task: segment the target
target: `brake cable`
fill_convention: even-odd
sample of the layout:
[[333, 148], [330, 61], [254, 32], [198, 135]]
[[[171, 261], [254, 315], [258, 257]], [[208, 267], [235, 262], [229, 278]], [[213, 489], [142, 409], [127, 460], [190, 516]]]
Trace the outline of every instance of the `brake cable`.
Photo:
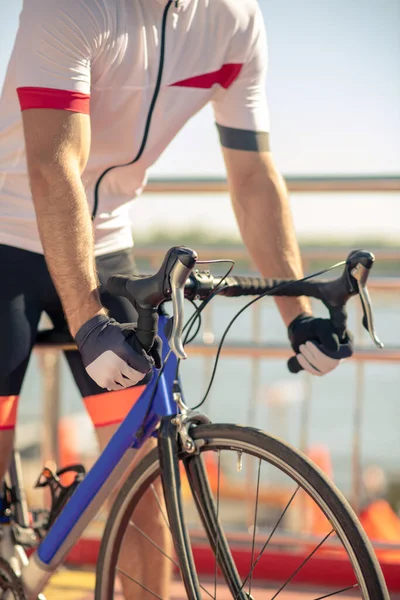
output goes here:
[[[213, 385], [217, 369], [219, 363], [220, 355], [228, 333], [236, 320], [244, 311], [264, 297], [274, 295], [275, 292], [293, 284], [292, 281], [277, 285], [256, 297], [243, 306], [234, 316], [228, 324], [222, 336], [218, 346], [213, 368], [208, 386], [202, 400], [191, 409], [194, 410], [200, 408], [205, 402], [211, 390], [212, 385]], [[323, 270], [296, 280], [296, 283], [301, 283], [322, 275], [346, 264], [346, 261], [342, 261]]]

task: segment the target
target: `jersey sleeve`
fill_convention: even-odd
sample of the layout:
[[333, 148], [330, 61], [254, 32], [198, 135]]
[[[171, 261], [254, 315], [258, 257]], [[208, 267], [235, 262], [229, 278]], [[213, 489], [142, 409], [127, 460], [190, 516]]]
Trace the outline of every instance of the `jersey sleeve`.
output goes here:
[[269, 151], [269, 115], [266, 94], [267, 48], [266, 32], [261, 12], [258, 8], [252, 18], [252, 26], [246, 28], [246, 38], [239, 41], [247, 47], [244, 61], [239, 64], [238, 75], [227, 89], [219, 89], [213, 101], [213, 108], [221, 145], [228, 148], [252, 151]]
[[98, 48], [99, 32], [95, 17], [90, 10], [91, 3], [84, 0], [24, 0], [14, 47], [17, 89], [21, 110], [36, 108], [49, 108], [90, 114], [91, 63]]

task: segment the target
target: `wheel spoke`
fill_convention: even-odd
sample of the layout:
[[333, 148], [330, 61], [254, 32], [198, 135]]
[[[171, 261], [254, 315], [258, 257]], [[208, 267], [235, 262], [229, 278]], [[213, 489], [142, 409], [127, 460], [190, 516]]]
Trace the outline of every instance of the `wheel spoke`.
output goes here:
[[[198, 515], [194, 510], [189, 497], [185, 495], [184, 515], [186, 511], [195, 536], [204, 525], [211, 564], [209, 570], [205, 568], [203, 586], [199, 582], [196, 593], [200, 597], [216, 600], [230, 589], [230, 597], [240, 600], [257, 594], [257, 577], [269, 578], [275, 545], [288, 551], [294, 562], [283, 560], [282, 573], [274, 589], [270, 588], [269, 600], [279, 600], [300, 580], [303, 573], [313, 580], [313, 568], [318, 566], [318, 558], [338, 542], [345, 552], [344, 558], [352, 567], [357, 576], [349, 581], [314, 588], [310, 596], [315, 600], [328, 600], [357, 593], [360, 599], [388, 600], [388, 595], [369, 546], [362, 543], [364, 539], [348, 506], [332, 485], [297, 452], [279, 440], [256, 430], [228, 425], [203, 425], [196, 428], [193, 437], [199, 441], [199, 449], [205, 464], [208, 477], [194, 488]], [[181, 581], [180, 562], [164, 536], [154, 535], [141, 524], [137, 527], [134, 511], [145, 492], [150, 491], [161, 528], [172, 532], [162, 492], [159, 487], [160, 465], [157, 453], [153, 452], [139, 464], [137, 472], [132, 474], [111, 515], [98, 567], [96, 587], [103, 595], [121, 580], [125, 587], [132, 586], [133, 594], [159, 598], [162, 593], [151, 578], [147, 579], [117, 560], [127, 527], [137, 536], [139, 548], [142, 541], [159, 561]], [[252, 460], [244, 463], [248, 471], [244, 482], [241, 475], [235, 475], [235, 455], [239, 456], [237, 470], [242, 470], [241, 454]], [[277, 473], [269, 477], [263, 466], [277, 468]], [[302, 506], [299, 497], [304, 491], [310, 502]], [[196, 561], [193, 572], [194, 576], [201, 566]], [[191, 536], [191, 544], [195, 547], [197, 538]], [[213, 459], [211, 464], [206, 460], [212, 452]], [[202, 579], [202, 571], [196, 576]], [[221, 587], [221, 567], [223, 583]], [[327, 519], [325, 528], [324, 514]]]
[[170, 531], [171, 531], [169, 521], [163, 509], [161, 501], [155, 489], [154, 484], [151, 484], [151, 488], [157, 504], [163, 518], [163, 519], [167, 526]]
[[129, 521], [129, 525], [131, 526], [151, 544], [164, 556], [169, 560], [178, 568], [179, 568], [179, 564], [168, 554], [142, 530], [132, 521]]
[[155, 593], [144, 585], [128, 574], [123, 570], [118, 567], [117, 571], [131, 581], [136, 584], [143, 589], [159, 600], [163, 600], [163, 598], [157, 594]]
[[[238, 593], [240, 593], [250, 577], [251, 577], [254, 570], [257, 565], [274, 534], [279, 525], [286, 513], [293, 501], [296, 495], [300, 488], [298, 485], [293, 493], [286, 506], [280, 516], [277, 522], [271, 532], [267, 540], [263, 546], [256, 560], [253, 564], [248, 574], [244, 580], [242, 584], [241, 588]], [[236, 595], [235, 600], [239, 597]]]
[[[217, 488], [217, 505], [216, 509], [217, 523], [219, 520], [219, 511], [220, 489], [220, 450], [218, 450], [218, 465]], [[216, 543], [215, 564], [215, 573], [214, 592], [214, 596], [215, 600], [216, 600], [217, 596], [217, 580], [218, 560], [219, 540], [219, 536], [217, 535]], [[219, 529], [216, 530], [219, 532]]]
[[[254, 564], [255, 545], [255, 538], [257, 526], [258, 509], [259, 489], [260, 482], [261, 464], [261, 459], [259, 459], [258, 470], [257, 482], [256, 495], [255, 509], [253, 531], [251, 558], [250, 567]], [[251, 570], [249, 585], [249, 593], [251, 596], [253, 573], [253, 571]]]
[[357, 583], [353, 585], [334, 592], [323, 596], [319, 596], [318, 598], [315, 598], [315, 600], [323, 600], [330, 597], [349, 591], [358, 587], [358, 585]]
[[312, 557], [325, 542], [331, 535], [331, 534], [335, 532], [333, 528], [321, 541], [299, 566], [279, 589], [271, 599], [271, 600], [275, 600], [275, 599], [285, 588], [303, 567]]
[[[150, 543], [164, 556], [171, 562], [172, 562], [177, 569], [180, 570], [180, 565], [169, 555], [144, 532], [132, 521], [128, 523], [141, 535]], [[202, 585], [199, 583], [201, 588], [210, 598], [214, 598], [210, 592]]]

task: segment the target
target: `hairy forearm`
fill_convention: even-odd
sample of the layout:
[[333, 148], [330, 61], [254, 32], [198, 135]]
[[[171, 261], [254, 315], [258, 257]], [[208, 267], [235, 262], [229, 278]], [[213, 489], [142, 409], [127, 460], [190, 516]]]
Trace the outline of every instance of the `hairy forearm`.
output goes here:
[[[233, 204], [239, 227], [244, 241], [255, 264], [264, 277], [300, 278], [303, 274], [299, 248], [296, 238], [285, 183], [277, 170], [266, 165], [259, 168], [240, 186], [231, 186], [231, 192]], [[286, 325], [302, 312], [312, 312], [307, 298], [289, 298], [277, 297], [276, 302]]]
[[30, 175], [31, 187], [37, 218], [38, 227], [46, 261], [49, 271], [62, 303], [71, 333], [75, 335], [80, 326], [91, 317], [104, 311], [101, 305], [98, 292], [98, 283], [94, 258], [93, 231], [85, 193], [81, 180], [78, 168], [67, 171], [53, 165], [44, 172], [40, 169], [31, 169]]

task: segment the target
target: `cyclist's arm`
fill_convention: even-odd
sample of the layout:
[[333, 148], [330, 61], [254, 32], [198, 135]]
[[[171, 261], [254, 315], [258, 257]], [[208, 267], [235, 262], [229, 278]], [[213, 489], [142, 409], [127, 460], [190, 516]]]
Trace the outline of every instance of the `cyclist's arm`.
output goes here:
[[99, 300], [94, 259], [92, 225], [81, 175], [87, 162], [90, 145], [90, 121], [89, 110], [91, 79], [91, 63], [98, 49], [99, 26], [83, 0], [76, 0], [70, 3], [63, 0], [36, 0], [36, 2], [25, 2], [20, 17], [20, 23], [14, 48], [15, 70], [24, 129], [27, 162], [31, 188], [41, 240], [49, 270], [62, 302], [73, 336], [82, 324], [95, 315], [104, 312]]
[[72, 334], [76, 333], [82, 324], [92, 317], [103, 312], [97, 290], [98, 286], [94, 258], [92, 226], [85, 191], [80, 177], [86, 164], [90, 146], [90, 121], [88, 115], [59, 110], [41, 109], [31, 109], [23, 112], [23, 118], [27, 159], [31, 188], [40, 236], [48, 268], [61, 300]]
[[[274, 163], [269, 146], [269, 119], [265, 88], [267, 53], [265, 29], [260, 9], [256, 8], [247, 25], [243, 27], [241, 44], [246, 43], [248, 50], [247, 56], [236, 79], [227, 89], [220, 89], [214, 100], [214, 112], [227, 170], [228, 181], [234, 209], [242, 237], [256, 266], [265, 277], [301, 277], [303, 273], [299, 249], [296, 238], [285, 184]], [[312, 311], [306, 298], [277, 298], [276, 302], [287, 326], [299, 314]], [[231, 63], [237, 62], [232, 55]]]
[[[265, 277], [274, 276], [278, 277], [299, 278], [303, 275], [300, 254], [295, 235], [285, 184], [275, 164], [270, 152], [249, 152], [224, 148], [223, 151], [227, 170], [232, 202], [242, 237], [256, 266]], [[304, 312], [312, 313], [308, 300], [303, 298], [275, 298], [286, 325], [290, 324], [295, 317]]]

